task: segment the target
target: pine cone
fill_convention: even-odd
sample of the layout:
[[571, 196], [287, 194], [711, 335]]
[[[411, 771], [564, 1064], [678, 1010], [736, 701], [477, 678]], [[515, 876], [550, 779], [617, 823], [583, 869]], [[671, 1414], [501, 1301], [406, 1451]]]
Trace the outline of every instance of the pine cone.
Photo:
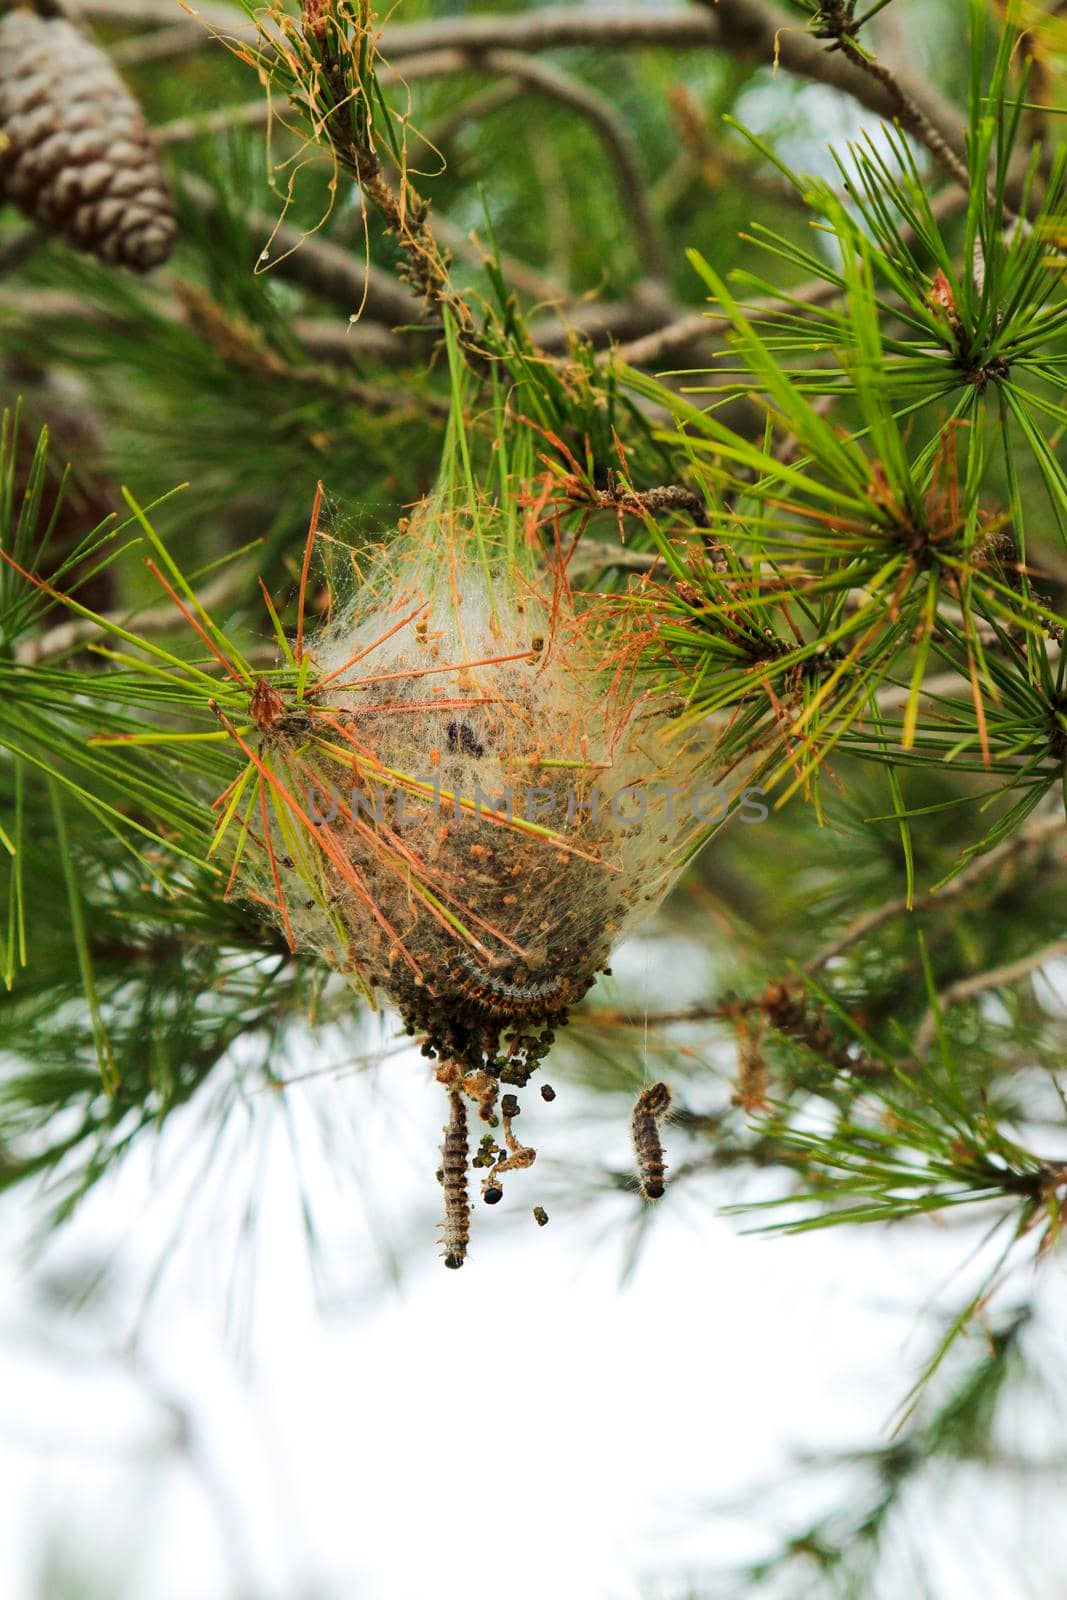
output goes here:
[[28, 217], [106, 262], [145, 272], [170, 254], [176, 227], [165, 182], [142, 114], [104, 52], [67, 21], [16, 11], [0, 20], [0, 196], [12, 200]]

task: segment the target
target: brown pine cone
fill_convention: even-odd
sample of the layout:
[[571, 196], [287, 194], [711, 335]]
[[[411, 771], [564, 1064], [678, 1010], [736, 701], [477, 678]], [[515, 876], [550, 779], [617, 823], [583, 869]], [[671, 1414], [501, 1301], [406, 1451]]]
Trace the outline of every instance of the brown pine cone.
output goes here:
[[143, 272], [166, 260], [177, 230], [166, 185], [143, 115], [104, 52], [69, 23], [16, 10], [0, 20], [0, 197], [12, 200], [30, 219], [104, 261]]

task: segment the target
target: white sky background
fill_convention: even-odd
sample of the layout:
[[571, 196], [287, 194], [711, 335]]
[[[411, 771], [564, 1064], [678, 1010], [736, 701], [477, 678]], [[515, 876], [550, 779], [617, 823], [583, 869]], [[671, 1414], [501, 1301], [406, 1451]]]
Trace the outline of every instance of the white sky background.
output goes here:
[[[533, 1171], [515, 1175], [494, 1212], [475, 1204], [472, 1256], [461, 1273], [444, 1271], [436, 1254], [437, 1158], [444, 1099], [418, 1058], [395, 1056], [374, 1072], [328, 1079], [288, 1096], [323, 1238], [327, 1306], [312, 1284], [283, 1119], [275, 1107], [251, 1106], [250, 1127], [233, 1129], [207, 1178], [199, 1175], [206, 1125], [196, 1106], [178, 1115], [154, 1158], [142, 1150], [116, 1182], [109, 1179], [44, 1260], [56, 1279], [96, 1262], [116, 1262], [105, 1308], [69, 1320], [43, 1304], [19, 1252], [28, 1198], [17, 1194], [0, 1212], [8, 1247], [0, 1257], [0, 1588], [4, 1600], [67, 1600], [37, 1582], [42, 1548], [58, 1534], [112, 1586], [106, 1600], [459, 1600], [490, 1593], [512, 1600], [675, 1600], [687, 1575], [765, 1550], [799, 1512], [798, 1490], [779, 1485], [748, 1505], [744, 1489], [788, 1465], [791, 1450], [867, 1446], [878, 1439], [936, 1335], [932, 1314], [960, 1306], [977, 1265], [956, 1273], [978, 1235], [958, 1226], [836, 1231], [774, 1241], [740, 1236], [744, 1221], [717, 1217], [710, 1187], [669, 1188], [635, 1275], [619, 1285], [635, 1200], [618, 1195], [588, 1212], [569, 1212], [551, 1180], [551, 1156], [626, 1159], [625, 1106], [615, 1129], [550, 1067], [560, 1096], [551, 1108], [529, 1095], [521, 1131], [543, 1150]], [[1063, 1600], [1056, 1564], [1043, 1561], [1062, 1503], [1063, 1480], [983, 1491], [963, 1478], [909, 1513], [924, 1572], [901, 1570], [884, 1594], [949, 1600]], [[820, 143], [856, 134], [855, 109], [809, 86], [782, 152], [809, 170], [831, 171]], [[692, 961], [646, 943], [632, 947], [627, 962], [638, 1003], [684, 1002], [707, 990]], [[759, 132], [781, 115], [781, 87], [768, 82], [749, 92], [741, 114]], [[177, 1225], [183, 1242], [143, 1313], [141, 1293]], [[397, 1285], [382, 1268], [381, 1239], [392, 1234], [407, 1264]], [[174, 1450], [172, 1398], [192, 1428], [189, 1451]], [[1062, 1266], [1046, 1264], [1050, 1294], [1063, 1303]], [[315, 1119], [332, 1130], [334, 1159], [323, 1159]], [[537, 1230], [528, 1208], [545, 1198], [553, 1221]], [[253, 1225], [242, 1235], [243, 1209], [256, 1172]], [[120, 1352], [136, 1326], [137, 1357]], [[330, 1063], [293, 1060], [292, 1073]], [[821, 1503], [842, 1497], [838, 1478]]]

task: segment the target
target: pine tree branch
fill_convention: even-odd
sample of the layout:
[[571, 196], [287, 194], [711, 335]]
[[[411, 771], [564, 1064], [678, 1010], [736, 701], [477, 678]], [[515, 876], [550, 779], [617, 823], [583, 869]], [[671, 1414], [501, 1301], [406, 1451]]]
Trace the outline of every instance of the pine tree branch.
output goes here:
[[[844, 92], [883, 118], [900, 115], [898, 94], [840, 52], [829, 53], [804, 29], [789, 26], [789, 18], [763, 0], [700, 0], [704, 10], [693, 7], [660, 10], [623, 6], [588, 9], [558, 6], [517, 13], [458, 16], [420, 23], [389, 24], [382, 30], [381, 54], [390, 64], [440, 48], [481, 51], [493, 49], [532, 52], [576, 46], [685, 48], [718, 47], [742, 58], [780, 64], [786, 71]], [[910, 76], [895, 81], [916, 113], [956, 156], [964, 154], [963, 125], [953, 106], [930, 84]], [[91, 20], [174, 28], [177, 7], [168, 0], [82, 0], [83, 14]], [[189, 49], [211, 42], [210, 28], [236, 37], [253, 29], [239, 11], [205, 0], [189, 25]]]
[[552, 6], [523, 12], [466, 14], [417, 23], [398, 23], [383, 29], [382, 53], [390, 63], [444, 45], [465, 50], [508, 49], [535, 52], [543, 50], [585, 46], [693, 48], [716, 42], [721, 31], [714, 19], [702, 14], [696, 7], [657, 10], [646, 6], [620, 5], [585, 9], [577, 6]]
[[658, 551], [631, 550], [618, 545], [583, 537], [568, 564], [567, 570], [569, 579], [592, 574], [610, 569], [643, 573], [647, 573], [662, 563], [662, 557]]
[[[614, 166], [623, 203], [648, 285], [646, 296], [663, 282], [666, 272], [666, 260], [633, 143], [625, 123], [609, 101], [559, 69], [529, 59], [521, 54], [495, 51], [473, 52], [452, 49], [427, 52], [406, 63], [403, 76], [411, 81], [458, 73], [490, 72], [516, 81], [526, 89], [564, 104], [592, 124], [604, 144]], [[386, 174], [372, 132], [360, 119], [316, 110], [316, 120], [337, 157], [358, 184], [363, 195], [377, 209], [405, 256], [403, 273], [416, 288], [426, 306], [447, 305], [464, 337], [470, 338], [470, 316], [464, 300], [451, 287], [447, 258], [442, 253], [428, 203], [415, 189], [406, 170], [401, 172], [398, 188]], [[307, 24], [323, 53], [323, 67], [333, 105], [341, 111], [351, 90], [342, 52], [313, 19]], [[389, 87], [401, 75], [386, 66], [375, 73], [380, 87]]]
[[[453, 286], [447, 253], [441, 249], [429, 220], [430, 204], [413, 185], [407, 165], [385, 137], [378, 134], [363, 97], [380, 89], [372, 13], [361, 5], [351, 33], [321, 0], [303, 0], [301, 25], [291, 33], [282, 88], [294, 106], [310, 119], [314, 140], [328, 146], [338, 164], [356, 183], [363, 202], [372, 206], [401, 251], [396, 271], [416, 292], [428, 316], [441, 323], [450, 315], [462, 343], [475, 350], [473, 317], [465, 298]], [[389, 169], [390, 158], [398, 165], [395, 175]]]
[[760, 995], [740, 1003], [738, 1009], [742, 1014], [757, 1011], [771, 1028], [783, 1037], [803, 1046], [834, 1071], [867, 1078], [883, 1077], [888, 1070], [886, 1062], [876, 1059], [852, 1040], [845, 1042], [839, 1039], [826, 1022], [821, 1009], [813, 1011], [810, 996], [793, 983], [777, 982], [768, 985]]
[[552, 354], [565, 351], [574, 333], [603, 351], [605, 362], [611, 356], [607, 346], [644, 337], [664, 326], [664, 318], [675, 319], [678, 307], [669, 308], [658, 286], [650, 285], [647, 294], [644, 285], [638, 285], [632, 295], [624, 301], [604, 301], [581, 299], [569, 305], [563, 313], [547, 315], [533, 320], [529, 327], [531, 340], [539, 350]]
[[293, 332], [312, 357], [346, 367], [355, 360], [370, 360], [398, 366], [420, 362], [420, 345], [402, 333], [394, 331], [382, 323], [363, 318], [356, 322], [339, 323], [317, 317], [297, 316], [291, 322]]
[[[276, 111], [267, 98], [261, 97], [224, 108], [216, 112], [182, 117], [153, 128], [153, 138], [158, 148], [168, 148], [232, 129], [265, 127]], [[501, 263], [509, 284], [536, 299], [563, 302], [569, 298], [568, 292], [516, 258], [502, 253]], [[434, 221], [435, 229], [447, 247], [454, 253], [480, 264], [487, 254], [463, 232], [439, 214]], [[475, 98], [463, 103], [456, 125], [481, 113], [474, 103]], [[428, 142], [435, 147], [442, 136], [436, 128], [427, 135]], [[490, 98], [491, 92], [508, 85], [494, 85], [486, 97], [487, 106], [502, 102]], [[504, 100], [509, 100], [522, 91], [521, 87], [513, 84]]]

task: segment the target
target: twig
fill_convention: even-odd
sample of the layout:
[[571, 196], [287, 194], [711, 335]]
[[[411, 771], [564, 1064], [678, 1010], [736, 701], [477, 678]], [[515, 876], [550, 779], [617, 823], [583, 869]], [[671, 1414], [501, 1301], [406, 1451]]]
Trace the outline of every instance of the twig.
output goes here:
[[1067, 829], [1067, 820], [1061, 812], [1035, 818], [993, 849], [976, 858], [945, 884], [917, 897], [910, 906], [905, 898], [889, 901], [855, 919], [838, 937], [816, 954], [802, 969], [810, 975], [818, 972], [847, 950], [898, 916], [922, 911], [963, 895], [989, 875], [1004, 862], [1061, 834]]
[[[389, 154], [384, 161], [380, 150], [390, 148], [375, 132], [375, 121], [360, 96], [366, 93], [365, 74], [372, 83], [376, 75], [377, 42], [370, 5], [354, 6], [346, 16], [332, 14], [326, 0], [303, 0], [302, 23], [287, 30], [286, 81], [289, 98], [311, 121], [314, 139], [327, 143], [339, 165], [352, 176], [364, 201], [375, 209], [400, 250], [396, 273], [414, 288], [429, 315], [442, 322], [449, 316], [459, 338], [472, 352], [478, 348], [474, 333], [474, 319], [465, 297], [453, 285], [448, 254], [442, 248], [429, 221], [430, 202], [413, 185], [407, 163], [393, 149], [392, 158], [399, 168], [395, 176], [389, 173]], [[435, 63], [423, 64], [424, 73], [436, 70]]]
[[998, 988], [1008, 987], [1037, 972], [1052, 960], [1067, 956], [1067, 937], [1050, 942], [1028, 956], [953, 983], [940, 994], [937, 1009], [929, 1008], [915, 1036], [915, 1054], [921, 1057], [930, 1048], [935, 1032], [939, 1013]]
[[344, 366], [362, 358], [392, 365], [405, 365], [418, 358], [418, 345], [381, 323], [362, 318], [357, 322], [340, 323], [317, 317], [294, 317], [289, 325], [310, 356]]
[[319, 366], [296, 367], [263, 343], [256, 330], [229, 314], [195, 284], [176, 279], [173, 286], [187, 325], [222, 358], [228, 368], [268, 379], [279, 379], [315, 389], [356, 404], [369, 413], [432, 415], [442, 420], [450, 415], [450, 404], [443, 396], [430, 392], [414, 393], [409, 390], [324, 373]]
[[657, 552], [630, 550], [625, 547], [583, 537], [568, 565], [568, 577], [572, 579], [579, 576], [612, 568], [624, 571], [649, 572], [662, 560], [662, 556]]
[[[651, 365], [696, 343], [705, 342], [718, 330], [731, 324], [727, 313], [710, 309], [685, 313], [644, 336], [622, 344], [613, 354], [613, 358], [632, 366]], [[800, 301], [817, 306], [835, 298], [841, 291], [835, 283], [820, 278], [812, 280], [788, 291], [788, 300], [766, 298], [751, 303], [746, 313], [754, 318], [775, 312], [790, 302]]]
[[697, 528], [706, 529], [711, 525], [706, 499], [696, 491], [684, 485], [668, 484], [640, 490], [618, 488], [605, 491], [594, 491], [596, 503], [605, 509], [614, 509], [638, 515], [657, 514], [678, 510], [687, 511]]
[[580, 1031], [583, 1025], [643, 1029], [694, 1023], [721, 1021], [733, 1015], [734, 1001], [711, 1006], [699, 1004], [657, 1012], [643, 1009], [635, 1011], [596, 1006], [576, 1012], [572, 1028]]
[[[642, 336], [624, 343], [618, 349], [603, 356], [602, 360], [616, 359], [632, 366], [648, 366], [695, 345], [705, 344], [712, 335], [730, 323], [727, 314], [711, 309], [685, 313]], [[834, 299], [841, 292], [834, 283], [818, 277], [791, 289], [780, 299], [767, 298], [754, 301], [744, 309], [754, 319], [788, 308], [798, 300], [816, 307]], [[931, 212], [938, 223], [949, 220], [963, 209], [966, 197], [954, 187], [936, 196], [931, 203]], [[914, 239], [913, 230], [907, 228], [901, 231], [906, 243]]]
[[902, 127], [927, 149], [944, 171], [958, 183], [965, 192], [970, 188], [970, 174], [966, 161], [961, 158], [904, 87], [892, 70], [876, 59], [854, 48], [851, 53], [851, 58], [861, 71], [883, 87], [893, 104], [896, 115]]
[[888, 1066], [854, 1044], [846, 1044], [838, 1039], [828, 1026], [820, 1010], [812, 1012], [810, 997], [793, 984], [778, 982], [769, 984], [760, 996], [741, 1003], [741, 1010], [758, 1010], [770, 1027], [783, 1036], [804, 1046], [835, 1071], [846, 1071], [856, 1076], [877, 1077], [885, 1075]]
[[228, 131], [234, 128], [254, 128], [267, 125], [272, 113], [272, 105], [265, 95], [254, 100], [231, 105], [214, 112], [183, 117], [156, 127], [152, 130], [153, 142], [160, 148], [165, 148], [201, 137]]
[[[615, 302], [579, 300], [567, 308], [565, 314], [548, 316], [532, 321], [529, 328], [531, 340], [540, 350], [551, 354], [564, 351], [575, 333], [597, 347], [610, 346], [619, 341], [630, 342], [651, 334], [672, 319], [672, 309], [660, 286], [640, 284], [626, 301]], [[605, 349], [604, 360], [609, 359], [609, 352]]]
[[[408, 362], [416, 351], [411, 343], [382, 324], [366, 319], [356, 323], [340, 324], [317, 318], [296, 316], [287, 324], [310, 356], [342, 366], [361, 359], [396, 365]], [[0, 288], [0, 307], [31, 327], [47, 320], [60, 320], [80, 325], [114, 327], [138, 326], [135, 317], [62, 290]], [[183, 315], [177, 302], [154, 298], [152, 308], [155, 313], [176, 321]]]
[[616, 360], [632, 366], [656, 365], [663, 357], [672, 355], [692, 345], [706, 343], [715, 327], [723, 325], [729, 319], [706, 311], [690, 311], [637, 338], [630, 339], [616, 348], [603, 354], [602, 361]]
[[[572, 503], [589, 505], [598, 509], [615, 511], [616, 515], [643, 516], [650, 513], [660, 515], [677, 510], [688, 512], [696, 529], [707, 530], [711, 525], [707, 506], [702, 496], [685, 486], [672, 484], [641, 490], [621, 489], [611, 490], [585, 489]], [[647, 573], [662, 562], [661, 553], [654, 551], [629, 550], [622, 546], [583, 537], [568, 565], [568, 572], [571, 577], [608, 568]]]
[[[814, 36], [798, 25], [790, 26], [788, 16], [764, 0], [700, 0], [718, 20], [719, 45], [733, 54], [756, 59], [767, 65], [778, 64], [787, 71], [844, 92], [882, 118], [901, 115], [898, 97], [880, 78], [864, 71], [854, 52], [828, 52]], [[964, 150], [964, 126], [953, 105], [925, 80], [911, 76], [896, 81], [896, 90], [906, 95], [917, 117], [944, 142], [945, 148], [962, 158]]]
[[[388, 273], [352, 258], [348, 251], [332, 243], [306, 235], [302, 230], [253, 211], [244, 218], [250, 233], [271, 240], [272, 269], [282, 277], [352, 311], [363, 302], [365, 289], [368, 309], [393, 326], [423, 323], [424, 311], [420, 301]], [[205, 216], [212, 217], [223, 204], [216, 190], [205, 181], [183, 171], [178, 178], [183, 191], [192, 204]]]
[[[177, 22], [172, 26], [160, 27], [126, 40], [119, 41], [110, 47], [109, 52], [112, 61], [119, 67], [140, 66], [169, 59], [189, 53], [194, 37], [189, 22]], [[209, 42], [211, 37], [201, 31], [201, 37], [196, 38], [196, 43]]]
[[529, 59], [518, 53], [493, 49], [483, 55], [461, 54], [462, 69], [488, 70], [513, 79], [531, 91], [562, 103], [576, 111], [596, 128], [614, 165], [621, 195], [628, 209], [628, 219], [633, 225], [637, 247], [647, 276], [658, 281], [665, 277], [666, 264], [659, 232], [652, 213], [645, 184], [640, 172], [634, 143], [623, 117], [612, 104], [585, 84], [556, 67]]
[[[480, 49], [499, 47], [531, 51], [588, 45], [685, 49], [714, 43], [719, 33], [715, 20], [693, 6], [655, 11], [643, 6], [623, 5], [586, 10], [576, 6], [549, 7], [524, 13], [450, 16], [428, 22], [386, 25], [382, 38], [382, 53], [389, 62], [445, 46]], [[175, 24], [178, 0], [81, 0], [81, 13], [91, 20], [145, 27], [167, 27]], [[199, 0], [186, 27], [191, 49], [210, 43], [209, 28], [230, 35], [254, 32], [254, 25], [230, 6]]]
[[[138, 631], [145, 635], [163, 633], [183, 622], [182, 614], [174, 604], [162, 603], [137, 614], [127, 609], [103, 613], [98, 621], [84, 618], [60, 623], [38, 637], [24, 640], [16, 647], [16, 663], [24, 667], [33, 667], [67, 654], [107, 633], [111, 626], [128, 628], [135, 616]], [[246, 576], [230, 569], [199, 591], [198, 598], [204, 609], [210, 611], [235, 598], [245, 584]]]
[[866, 1077], [882, 1077], [888, 1069], [886, 1065], [852, 1044], [841, 1041], [829, 1028], [820, 1011], [812, 1011], [808, 996], [793, 983], [771, 982], [760, 994], [719, 1001], [711, 1005], [698, 1005], [671, 1011], [632, 1014], [625, 1012], [596, 1009], [585, 1013], [582, 1020], [601, 1025], [648, 1029], [685, 1023], [720, 1022], [734, 1026], [753, 1013], [759, 1013], [775, 1031], [810, 1050], [835, 1070]]
[[395, 24], [383, 30], [382, 53], [387, 60], [396, 61], [444, 44], [466, 50], [511, 49], [529, 52], [583, 46], [692, 48], [714, 43], [721, 31], [712, 19], [694, 7], [658, 10], [644, 5], [589, 7], [561, 5], [513, 13], [472, 14], [446, 17], [421, 23]]
[[512, 103], [522, 94], [521, 86], [513, 79], [490, 84], [478, 93], [467, 95], [457, 104], [441, 114], [426, 130], [426, 140], [436, 148], [444, 149], [453, 142], [467, 125], [480, 122]]

